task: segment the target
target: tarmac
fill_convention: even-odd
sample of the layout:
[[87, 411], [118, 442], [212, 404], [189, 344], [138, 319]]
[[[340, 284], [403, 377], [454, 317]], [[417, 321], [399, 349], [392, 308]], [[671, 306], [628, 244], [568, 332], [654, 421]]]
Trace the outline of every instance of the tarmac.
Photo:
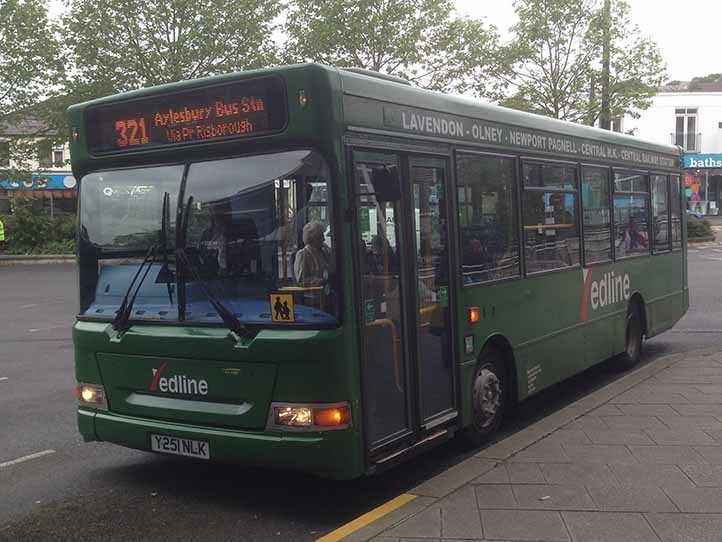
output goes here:
[[722, 542], [722, 346], [666, 356], [642, 367], [472, 457], [322, 538], [318, 542], [542, 541], [617, 542]]

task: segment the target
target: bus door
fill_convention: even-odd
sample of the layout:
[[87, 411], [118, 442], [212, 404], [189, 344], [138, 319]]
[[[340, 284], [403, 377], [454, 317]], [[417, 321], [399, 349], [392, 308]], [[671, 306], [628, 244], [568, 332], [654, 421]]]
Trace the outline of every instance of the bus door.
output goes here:
[[363, 403], [365, 434], [369, 456], [377, 458], [425, 439], [433, 428], [455, 416], [451, 315], [449, 304], [449, 252], [447, 166], [444, 160], [389, 153], [357, 151], [353, 153], [358, 215], [358, 245], [361, 304]]

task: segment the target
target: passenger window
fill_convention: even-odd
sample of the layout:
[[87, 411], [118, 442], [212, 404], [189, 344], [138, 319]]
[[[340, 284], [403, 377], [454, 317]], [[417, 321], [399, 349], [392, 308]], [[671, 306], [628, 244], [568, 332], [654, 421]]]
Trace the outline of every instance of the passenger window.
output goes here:
[[609, 177], [607, 168], [584, 168], [582, 176], [582, 201], [584, 228], [584, 241], [585, 263], [590, 264], [612, 260], [611, 227], [609, 192]]
[[651, 186], [652, 218], [653, 246], [653, 253], [665, 252], [670, 250], [670, 220], [668, 190], [669, 185], [667, 176], [657, 175], [651, 175]]
[[514, 166], [514, 159], [465, 153], [458, 153], [457, 160], [458, 208], [462, 253], [462, 267], [463, 283], [467, 285], [520, 276], [520, 265]]
[[572, 166], [526, 163], [523, 168], [525, 189], [523, 199], [525, 260], [527, 273], [533, 273], [578, 265], [580, 260], [580, 246], [577, 210], [577, 169]]
[[681, 222], [681, 195], [680, 178], [677, 174], [670, 176], [670, 191], [671, 213], [671, 225], [672, 249], [679, 249], [681, 246], [682, 235]]
[[630, 172], [615, 172], [614, 216], [615, 226], [615, 254], [620, 258], [650, 253], [648, 214], [648, 179], [646, 175]]

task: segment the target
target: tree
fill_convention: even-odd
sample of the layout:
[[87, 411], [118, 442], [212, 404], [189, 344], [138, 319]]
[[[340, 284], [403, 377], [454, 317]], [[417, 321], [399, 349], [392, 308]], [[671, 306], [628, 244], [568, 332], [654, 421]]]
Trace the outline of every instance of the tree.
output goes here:
[[176, 81], [266, 66], [277, 61], [272, 35], [275, 28], [273, 21], [281, 11], [280, 0], [164, 0], [73, 0], [63, 22], [69, 55], [72, 59], [74, 76], [67, 86], [76, 98], [89, 98]]
[[658, 46], [650, 39], [641, 35], [639, 29], [630, 22], [628, 5], [625, 0], [517, 0], [514, 6], [520, 21], [512, 27], [515, 37], [504, 51], [508, 70], [504, 78], [516, 92], [506, 101], [507, 105], [562, 119], [594, 125], [605, 110], [608, 119], [626, 115], [638, 116], [637, 111], [649, 107], [652, 98], [665, 76], [665, 68]]
[[598, 45], [588, 39], [588, 32], [593, 19], [593, 9], [597, 0], [516, 0], [515, 10], [519, 20], [511, 29], [515, 38], [503, 49], [507, 71], [501, 75], [514, 91], [511, 97], [504, 101], [504, 105], [538, 113], [551, 117], [579, 122], [585, 118], [591, 70], [591, 66], [598, 53]]
[[[651, 104], [651, 100], [666, 77], [666, 67], [658, 46], [651, 38], [642, 35], [638, 27], [632, 24], [629, 15], [630, 9], [626, 0], [604, 0], [609, 4], [609, 11], [605, 14], [605, 9], [598, 10], [590, 28], [589, 39], [601, 48], [608, 47], [608, 80], [606, 77], [603, 60], [601, 70], [595, 66], [597, 77], [593, 76], [591, 86], [597, 80], [603, 89], [608, 84], [607, 102], [604, 104], [605, 92], [601, 94], [602, 100], [590, 99], [588, 106], [588, 123], [593, 124], [598, 120], [609, 120], [627, 115], [638, 118], [640, 110], [647, 109]], [[603, 122], [601, 127], [609, 129], [609, 125]]]
[[24, 180], [29, 177], [29, 163], [37, 150], [32, 139], [45, 131], [45, 122], [33, 123], [41, 116], [36, 104], [51, 93], [62, 70], [62, 64], [55, 28], [48, 20], [46, 3], [42, 0], [0, 0], [0, 136], [7, 135], [9, 131], [24, 133], [25, 138], [12, 137], [9, 146], [10, 169], [0, 179], [8, 175], [11, 179]]
[[430, 89], [462, 92], [472, 90], [480, 95], [490, 95], [495, 89], [485, 84], [484, 74], [492, 70], [497, 36], [494, 27], [484, 25], [481, 21], [453, 16], [452, 3], [448, 0], [291, 0], [286, 25], [287, 38], [286, 57], [294, 61], [312, 61], [345, 67], [356, 67], [404, 77], [421, 87]]
[[722, 73], [714, 73], [705, 76], [695, 77], [691, 80], [688, 87], [689, 91], [699, 91], [703, 90], [706, 83], [715, 83], [722, 86]]

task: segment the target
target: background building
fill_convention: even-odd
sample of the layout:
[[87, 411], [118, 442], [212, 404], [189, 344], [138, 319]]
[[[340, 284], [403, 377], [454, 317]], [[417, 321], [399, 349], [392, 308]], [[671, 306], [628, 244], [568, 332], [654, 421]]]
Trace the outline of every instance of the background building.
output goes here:
[[624, 117], [621, 130], [647, 140], [681, 146], [685, 152], [685, 179], [688, 208], [709, 215], [718, 215], [722, 206], [722, 83], [698, 83], [678, 82], [661, 88], [649, 109], [640, 112], [640, 118]]
[[[51, 215], [58, 213], [75, 213], [77, 206], [77, 183], [71, 172], [69, 162], [70, 156], [68, 143], [56, 144], [54, 135], [43, 122], [27, 118], [14, 123], [0, 124], [0, 214], [10, 213], [12, 199], [22, 195], [34, 200], [34, 208]], [[23, 146], [31, 149], [31, 153], [22, 164], [16, 163], [13, 157], [18, 155], [14, 146]], [[28, 170], [32, 173], [22, 179], [12, 175], [10, 171], [18, 169]]]

